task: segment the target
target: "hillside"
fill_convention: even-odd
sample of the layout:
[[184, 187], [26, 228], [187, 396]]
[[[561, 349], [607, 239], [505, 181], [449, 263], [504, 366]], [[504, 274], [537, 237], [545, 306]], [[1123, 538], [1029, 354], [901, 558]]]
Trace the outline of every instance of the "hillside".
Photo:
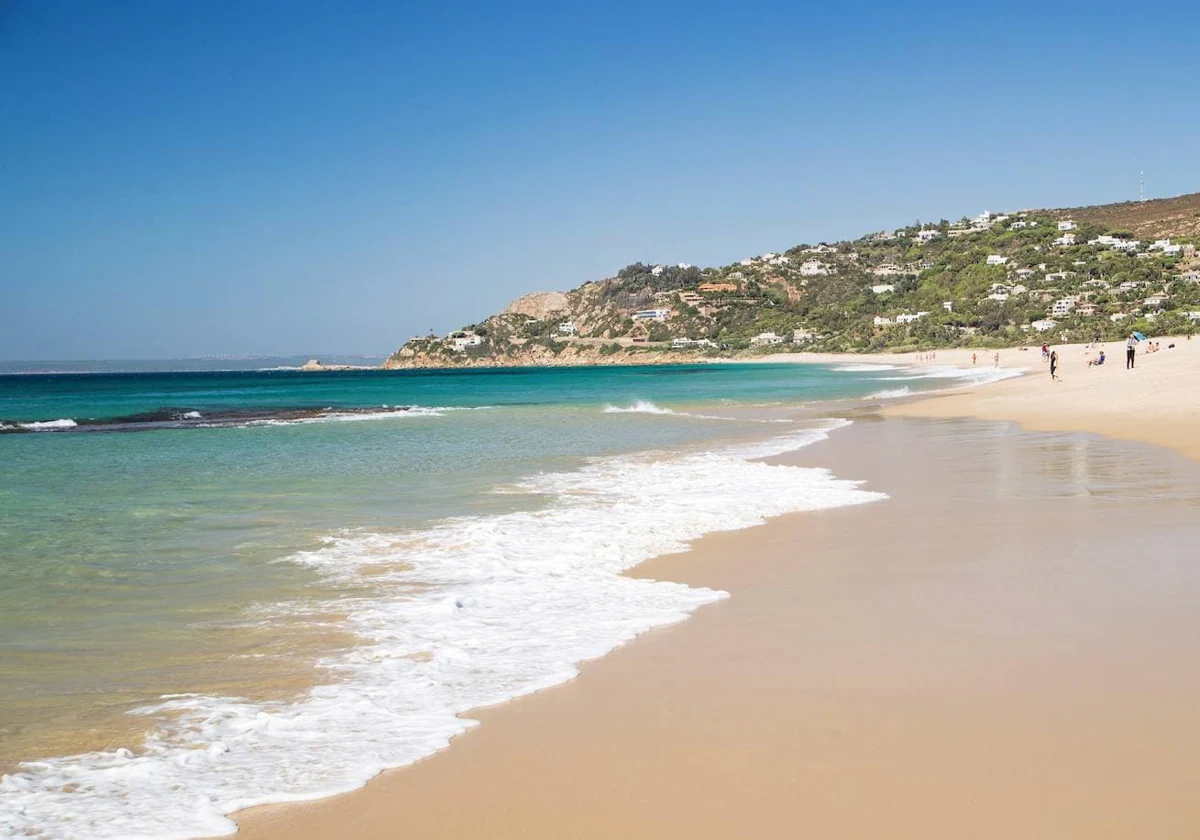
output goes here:
[[390, 368], [517, 365], [613, 364], [687, 361], [702, 356], [733, 356], [795, 350], [854, 351], [948, 347], [998, 347], [1018, 344], [1119, 338], [1134, 328], [1152, 335], [1190, 331], [1200, 323], [1200, 193], [1171, 199], [1080, 208], [1023, 211], [909, 226], [835, 243], [803, 244], [717, 268], [631, 264], [612, 277], [564, 291], [526, 294], [500, 313], [448, 335], [412, 338], [384, 364]]
[[1072, 218], [1079, 222], [1085, 222], [1112, 229], [1128, 230], [1137, 236], [1152, 240], [1167, 237], [1193, 239], [1200, 236], [1200, 192], [1164, 199], [1155, 199], [1142, 202], [1135, 201], [1081, 208], [1068, 208], [1051, 211], [1058, 219]]

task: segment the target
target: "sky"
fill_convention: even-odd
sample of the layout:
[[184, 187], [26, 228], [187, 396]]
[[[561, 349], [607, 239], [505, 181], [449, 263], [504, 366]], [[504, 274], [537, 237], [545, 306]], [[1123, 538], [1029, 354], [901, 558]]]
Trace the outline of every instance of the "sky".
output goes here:
[[0, 360], [137, 359], [230, 355], [389, 354], [415, 333], [444, 332], [481, 320], [524, 292], [575, 287], [637, 261], [723, 265], [761, 252], [984, 211], [1103, 203], [1136, 198], [1141, 170], [1149, 197], [1200, 191], [1200, 8], [1193, 3], [1006, 3], [606, 2], [602, 3], [306, 2], [302, 0], [0, 0]]

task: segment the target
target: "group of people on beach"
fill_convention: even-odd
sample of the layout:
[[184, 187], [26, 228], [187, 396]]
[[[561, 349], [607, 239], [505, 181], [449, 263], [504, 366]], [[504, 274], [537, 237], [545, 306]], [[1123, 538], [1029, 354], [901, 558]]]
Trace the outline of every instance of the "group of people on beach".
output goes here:
[[[993, 357], [993, 366], [999, 369], [1000, 365], [1000, 354], [997, 350]], [[973, 366], [977, 365], [978, 361], [978, 354], [973, 352], [971, 357]]]
[[[1137, 346], [1145, 339], [1138, 334], [1131, 332], [1126, 339], [1126, 370], [1134, 369], [1136, 364]], [[1059, 362], [1059, 355], [1057, 351], [1050, 348], [1048, 344], [1043, 344], [1041, 348], [1043, 361], [1048, 362], [1052, 381], [1060, 381], [1057, 373]], [[1087, 346], [1089, 351], [1093, 348], [1099, 347], [1097, 356], [1088, 360], [1088, 367], [1098, 367], [1104, 365], [1106, 358], [1105, 350], [1097, 341]], [[1146, 353], [1156, 353], [1162, 349], [1158, 341], [1146, 341]]]

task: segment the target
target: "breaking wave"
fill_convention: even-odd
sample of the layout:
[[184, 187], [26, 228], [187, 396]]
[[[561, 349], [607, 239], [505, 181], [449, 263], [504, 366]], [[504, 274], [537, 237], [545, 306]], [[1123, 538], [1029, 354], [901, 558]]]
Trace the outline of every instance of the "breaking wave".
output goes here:
[[821, 469], [767, 464], [760, 460], [822, 440], [844, 420], [706, 452], [648, 453], [595, 459], [578, 471], [538, 474], [510, 488], [551, 500], [540, 510], [451, 519], [419, 530], [390, 533], [359, 531], [330, 534], [322, 548], [287, 558], [314, 569], [332, 584], [353, 587], [354, 597], [337, 602], [361, 645], [323, 664], [341, 677], [286, 703], [255, 703], [236, 697], [181, 695], [136, 713], [171, 715], [136, 751], [127, 748], [34, 761], [0, 780], [0, 834], [25, 835], [47, 830], [59, 837], [187, 837], [233, 833], [229, 813], [252, 805], [318, 798], [357, 788], [383, 769], [406, 765], [447, 746], [451, 738], [476, 724], [461, 714], [571, 680], [580, 662], [601, 656], [650, 628], [681, 621], [695, 608], [727, 596], [722, 592], [620, 574], [648, 557], [681, 551], [704, 534], [748, 528], [785, 513], [866, 503], [883, 497]]

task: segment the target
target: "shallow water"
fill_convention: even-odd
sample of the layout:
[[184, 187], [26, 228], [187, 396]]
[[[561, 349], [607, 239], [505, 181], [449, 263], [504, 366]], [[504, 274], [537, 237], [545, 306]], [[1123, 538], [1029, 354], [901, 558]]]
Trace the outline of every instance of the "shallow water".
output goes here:
[[[653, 626], [676, 620], [721, 593], [627, 579], [619, 571], [710, 531], [747, 527], [778, 513], [868, 501], [875, 497], [818, 470], [764, 466], [753, 459], [803, 445], [821, 435], [815, 423], [795, 419], [800, 404], [875, 395], [898, 370], [847, 370], [791, 365], [709, 366], [445, 372], [278, 372], [0, 377], [0, 580], [0, 759], [11, 772], [0, 784], [0, 828], [65, 836], [202, 834], [229, 830], [221, 815], [248, 802], [319, 795], [355, 787], [377, 770], [420, 758], [466, 726], [455, 714], [570, 678], [575, 665]], [[911, 387], [946, 387], [960, 372], [944, 369], [908, 383]]]

